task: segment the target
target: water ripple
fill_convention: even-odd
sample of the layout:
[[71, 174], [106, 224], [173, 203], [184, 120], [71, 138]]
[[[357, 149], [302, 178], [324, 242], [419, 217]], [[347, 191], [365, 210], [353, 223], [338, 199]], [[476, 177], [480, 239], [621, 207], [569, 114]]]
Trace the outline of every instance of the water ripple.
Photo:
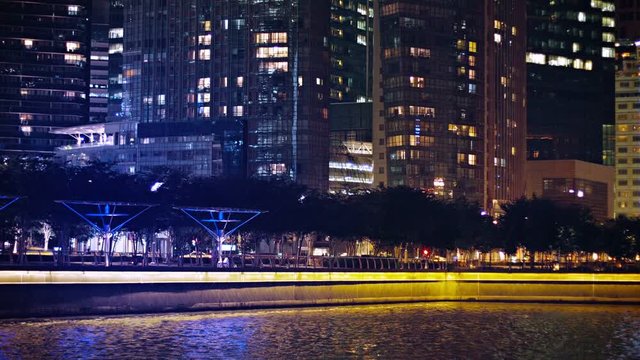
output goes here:
[[103, 359], [107, 358], [138, 359], [162, 358], [173, 359], [281, 359], [285, 358], [326, 359], [404, 359], [419, 358], [442, 359], [637, 359], [640, 353], [640, 308], [631, 306], [475, 303], [427, 303], [414, 304], [362, 306], [176, 314], [0, 322], [0, 359]]

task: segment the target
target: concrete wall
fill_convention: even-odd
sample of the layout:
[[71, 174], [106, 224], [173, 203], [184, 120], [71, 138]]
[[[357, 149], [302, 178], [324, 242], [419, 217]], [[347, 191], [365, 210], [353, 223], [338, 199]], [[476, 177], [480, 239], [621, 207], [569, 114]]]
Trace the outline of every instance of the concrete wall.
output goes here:
[[237, 308], [403, 302], [418, 301], [516, 301], [640, 303], [640, 274], [486, 273], [438, 273], [382, 272], [373, 273], [359, 272], [151, 272], [77, 271], [0, 271], [0, 318], [43, 316], [109, 314]]

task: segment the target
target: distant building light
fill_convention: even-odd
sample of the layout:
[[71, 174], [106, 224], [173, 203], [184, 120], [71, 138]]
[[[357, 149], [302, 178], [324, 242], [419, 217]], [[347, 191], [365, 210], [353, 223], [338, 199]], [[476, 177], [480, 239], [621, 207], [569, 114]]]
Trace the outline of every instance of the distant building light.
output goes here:
[[157, 182], [153, 184], [150, 189], [151, 192], [157, 192], [164, 184], [164, 182]]
[[577, 197], [581, 198], [584, 197], [584, 192], [582, 190], [578, 190], [577, 195]]

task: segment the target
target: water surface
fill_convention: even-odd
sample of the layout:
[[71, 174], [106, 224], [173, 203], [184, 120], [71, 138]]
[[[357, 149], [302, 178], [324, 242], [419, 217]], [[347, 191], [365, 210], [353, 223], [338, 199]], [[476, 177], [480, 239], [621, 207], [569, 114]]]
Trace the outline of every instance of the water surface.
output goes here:
[[640, 359], [640, 306], [476, 303], [424, 303], [420, 304], [378, 305], [275, 310], [265, 310], [86, 318], [52, 319], [0, 322], [0, 359], [157, 359], [290, 359], [294, 358], [317, 359], [418, 359], [422, 358], [443, 359], [583, 359]]

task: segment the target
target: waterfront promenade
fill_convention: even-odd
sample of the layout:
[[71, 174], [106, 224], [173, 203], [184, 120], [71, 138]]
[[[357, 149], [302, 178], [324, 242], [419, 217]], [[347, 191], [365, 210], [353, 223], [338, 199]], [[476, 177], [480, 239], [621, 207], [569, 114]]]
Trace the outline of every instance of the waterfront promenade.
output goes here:
[[0, 317], [8, 318], [42, 316], [113, 314], [214, 310], [234, 308], [251, 308], [440, 301], [570, 302], [575, 303], [617, 303], [640, 304], [640, 273], [581, 273], [488, 271], [484, 272], [420, 271], [301, 271], [297, 270], [271, 271], [223, 271], [158, 271], [150, 270], [128, 271], [116, 268], [111, 269], [55, 270], [0, 270]]

